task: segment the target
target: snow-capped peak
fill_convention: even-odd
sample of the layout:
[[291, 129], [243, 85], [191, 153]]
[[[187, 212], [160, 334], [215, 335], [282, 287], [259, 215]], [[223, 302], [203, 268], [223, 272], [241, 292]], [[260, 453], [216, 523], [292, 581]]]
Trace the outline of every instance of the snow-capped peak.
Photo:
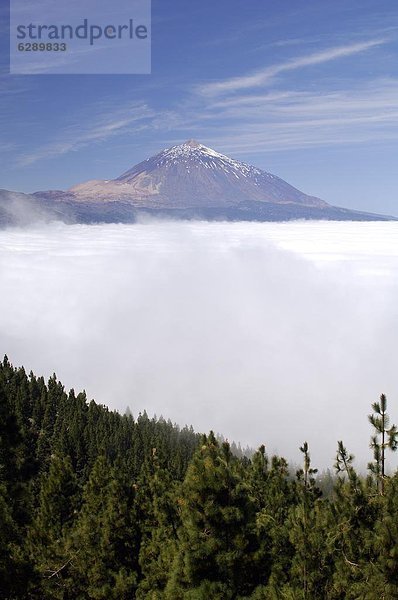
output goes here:
[[206, 155], [218, 158], [225, 159], [229, 158], [202, 144], [196, 140], [190, 139], [183, 143], [178, 145], [173, 146], [161, 152], [158, 156], [162, 156], [166, 157], [170, 159], [176, 158], [180, 158], [186, 156], [194, 157], [193, 156], [199, 157], [201, 155]]
[[173, 146], [161, 152], [154, 157], [148, 159], [144, 162], [150, 163], [159, 167], [170, 167], [181, 163], [185, 163], [187, 168], [198, 168], [203, 167], [207, 169], [220, 169], [226, 172], [233, 173], [235, 177], [264, 175], [273, 177], [257, 168], [222, 154], [202, 144], [196, 140], [191, 139], [181, 144]]

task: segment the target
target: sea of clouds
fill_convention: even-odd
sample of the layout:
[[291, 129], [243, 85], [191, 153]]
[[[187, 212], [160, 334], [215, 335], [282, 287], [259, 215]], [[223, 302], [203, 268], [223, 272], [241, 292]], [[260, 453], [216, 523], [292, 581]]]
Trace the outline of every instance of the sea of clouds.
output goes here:
[[47, 377], [55, 371], [67, 388], [86, 389], [88, 396], [123, 412], [128, 405], [136, 417], [140, 411], [163, 416], [182, 425], [191, 424], [199, 431], [213, 430], [251, 447], [264, 442], [269, 452], [278, 452], [298, 463], [300, 443], [309, 441], [314, 466], [327, 467], [333, 463], [337, 440], [342, 439], [363, 466], [371, 457], [368, 447], [371, 430], [367, 420], [371, 404], [386, 392], [393, 421], [398, 422], [398, 223], [309, 222], [261, 223], [150, 222], [133, 225], [50, 225], [29, 229], [11, 229], [0, 231], [0, 351], [14, 363]]

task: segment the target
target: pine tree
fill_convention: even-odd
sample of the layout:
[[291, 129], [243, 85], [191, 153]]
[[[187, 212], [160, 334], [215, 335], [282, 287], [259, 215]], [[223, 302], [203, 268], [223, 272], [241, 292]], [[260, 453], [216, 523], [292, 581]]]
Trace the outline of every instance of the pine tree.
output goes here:
[[226, 600], [249, 594], [261, 581], [261, 570], [259, 565], [263, 558], [259, 553], [259, 548], [255, 527], [255, 506], [248, 493], [247, 486], [243, 479], [239, 463], [232, 455], [228, 444], [224, 443], [221, 449], [212, 432], [208, 438], [204, 437], [201, 445], [191, 461], [183, 486], [180, 500], [182, 524], [179, 533], [178, 549], [169, 581], [166, 590], [165, 598], [170, 600], [187, 599], [221, 598]]
[[41, 583], [40, 589], [44, 598], [64, 598], [67, 593], [70, 567], [74, 554], [70, 547], [70, 537], [79, 502], [79, 491], [76, 477], [69, 457], [52, 456], [49, 472], [44, 478], [41, 488], [38, 511], [30, 529], [28, 544], [32, 560], [40, 576]]
[[[8, 380], [9, 372], [5, 378], [0, 375], [0, 598], [8, 598], [19, 597], [29, 586], [34, 577], [32, 567], [26, 560], [23, 550], [23, 545], [25, 534], [25, 528], [30, 518], [30, 497], [23, 471], [24, 460], [23, 451], [23, 436], [17, 419], [7, 395], [4, 382]], [[5, 368], [9, 371], [10, 367], [7, 358], [4, 359]]]
[[368, 416], [369, 421], [374, 428], [375, 432], [371, 439], [371, 446], [374, 456], [374, 462], [368, 464], [369, 470], [375, 475], [378, 485], [380, 494], [384, 495], [385, 480], [386, 476], [385, 471], [385, 452], [387, 448], [395, 452], [398, 447], [398, 433], [396, 425], [389, 426], [390, 417], [387, 413], [387, 397], [382, 393], [380, 397], [380, 402], [376, 402], [372, 404], [373, 414]]
[[135, 504], [135, 489], [123, 464], [118, 461], [113, 469], [104, 456], [99, 456], [95, 463], [88, 482], [84, 490], [82, 510], [77, 522], [74, 540], [75, 557], [73, 561], [73, 576], [77, 584], [79, 593], [85, 590], [87, 597], [99, 600], [129, 600], [135, 592], [138, 580], [138, 565], [139, 535]]
[[142, 539], [139, 558], [142, 574], [142, 579], [137, 592], [137, 599], [149, 598], [156, 600], [163, 597], [169, 573], [177, 548], [177, 533], [179, 525], [179, 514], [177, 502], [179, 483], [172, 480], [169, 472], [160, 466], [156, 448], [154, 448], [152, 454], [151, 461], [146, 464], [138, 485], [138, 501], [142, 524]]
[[362, 595], [363, 582], [366, 578], [367, 569], [373, 558], [371, 547], [371, 540], [378, 514], [378, 505], [373, 501], [367, 485], [358, 475], [353, 466], [354, 456], [348, 452], [342, 441], [338, 441], [335, 468], [338, 475], [334, 488], [333, 496], [329, 506], [330, 518], [327, 541], [334, 561], [334, 571], [331, 584], [331, 598], [354, 600]]
[[44, 412], [37, 444], [37, 460], [41, 474], [48, 471], [53, 450], [54, 434], [54, 429], [60, 406], [65, 397], [65, 393], [63, 385], [57, 379], [56, 375], [54, 374], [48, 381], [47, 387], [43, 390], [41, 402], [44, 403]]
[[12, 593], [14, 586], [14, 581], [16, 568], [15, 559], [13, 556], [13, 543], [16, 537], [16, 527], [14, 522], [9, 504], [9, 500], [6, 488], [3, 482], [0, 482], [0, 598], [7, 598]]
[[397, 520], [398, 508], [398, 477], [397, 474], [386, 482], [384, 490], [385, 494], [382, 500], [382, 505], [378, 520], [376, 521], [372, 538], [372, 546], [374, 553], [374, 558], [369, 568], [368, 573], [370, 587], [378, 593], [378, 597], [382, 600], [392, 600], [398, 598], [398, 573], [397, 569], [398, 559], [398, 524]]
[[299, 449], [303, 455], [303, 467], [297, 471], [297, 491], [299, 499], [299, 504], [291, 509], [288, 521], [290, 532], [290, 540], [294, 547], [294, 556], [292, 561], [291, 574], [292, 587], [295, 591], [296, 597], [305, 600], [317, 597], [322, 597], [322, 587], [325, 582], [325, 568], [328, 560], [325, 554], [324, 536], [325, 524], [325, 514], [322, 510], [322, 505], [318, 500], [320, 496], [320, 491], [316, 484], [314, 476], [318, 470], [311, 467], [311, 461], [308, 444], [306, 441]]
[[348, 452], [342, 441], [338, 441], [338, 446], [336, 456], [335, 469], [337, 474], [345, 473], [349, 481], [353, 486], [356, 490], [357, 479], [358, 480], [356, 473], [352, 465], [354, 459], [354, 455], [349, 453]]
[[[296, 502], [294, 486], [289, 477], [288, 466], [285, 460], [275, 456], [269, 461], [265, 451], [265, 447], [261, 446], [253, 456], [250, 464], [248, 476], [251, 496], [254, 500], [256, 505], [256, 525], [264, 559], [263, 563], [264, 583], [269, 576], [267, 587], [267, 593], [277, 595], [277, 592], [287, 580], [287, 576], [290, 568], [294, 550], [289, 538], [289, 530], [286, 524], [289, 511]], [[257, 590], [258, 597], [264, 587], [262, 584]]]

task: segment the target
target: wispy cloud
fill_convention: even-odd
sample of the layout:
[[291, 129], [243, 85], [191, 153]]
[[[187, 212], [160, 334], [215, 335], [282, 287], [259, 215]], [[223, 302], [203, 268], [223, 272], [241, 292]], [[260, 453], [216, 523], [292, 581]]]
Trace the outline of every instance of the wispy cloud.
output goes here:
[[398, 79], [377, 79], [372, 81], [358, 84], [350, 89], [328, 90], [317, 89], [312, 91], [294, 90], [288, 90], [255, 95], [240, 95], [225, 99], [218, 100], [209, 105], [209, 110], [213, 112], [215, 119], [220, 112], [226, 118], [248, 118], [257, 116], [270, 119], [274, 116], [285, 116], [290, 115], [295, 118], [317, 118], [357, 116], [371, 117], [381, 115], [385, 117], [397, 111]]
[[272, 65], [262, 70], [253, 73], [216, 82], [207, 83], [196, 88], [201, 94], [209, 96], [214, 96], [262, 86], [268, 83], [272, 78], [281, 73], [327, 62], [357, 54], [386, 43], [386, 39], [374, 39], [363, 42], [334, 47], [322, 51], [299, 57], [289, 61]]
[[202, 127], [208, 132], [207, 143], [217, 145], [225, 152], [237, 155], [247, 153], [281, 150], [286, 150], [316, 146], [329, 146], [382, 141], [398, 140], [398, 79], [381, 78], [364, 82], [351, 82], [351, 87], [337, 89], [316, 87], [310, 90], [294, 90], [272, 91], [260, 94], [240, 94], [229, 97], [217, 97], [206, 101], [206, 114], [200, 117]]
[[241, 94], [228, 97], [214, 97], [211, 101], [198, 98], [192, 102], [183, 101], [173, 110], [157, 110], [143, 102], [128, 105], [115, 111], [105, 102], [95, 107], [96, 116], [89, 119], [85, 116], [73, 117], [81, 126], [66, 126], [58, 132], [53, 140], [29, 152], [22, 153], [19, 158], [19, 166], [29, 166], [41, 160], [55, 158], [111, 139], [126, 140], [131, 146], [131, 134], [146, 133], [149, 140], [156, 133], [156, 143], [153, 147], [153, 151], [175, 144], [192, 135], [221, 150], [238, 157], [247, 153], [277, 151], [314, 147], [341, 145], [394, 140], [398, 140], [398, 79], [375, 79], [344, 89], [282, 90], [259, 94]]
[[25, 167], [46, 159], [56, 158], [78, 150], [104, 142], [112, 138], [127, 139], [131, 147], [131, 135], [149, 131], [158, 132], [178, 131], [184, 129], [190, 130], [194, 123], [194, 117], [190, 111], [178, 106], [176, 110], [160, 110], [152, 107], [145, 101], [130, 103], [116, 110], [112, 99], [90, 106], [90, 116], [82, 113], [73, 115], [73, 125], [67, 125], [59, 129], [54, 139], [28, 152], [20, 153], [17, 162], [18, 167]]
[[56, 140], [40, 147], [29, 153], [25, 153], [19, 157], [19, 166], [28, 166], [40, 160], [60, 156], [96, 142], [105, 141], [111, 137], [129, 132], [142, 130], [148, 126], [148, 121], [155, 117], [156, 113], [146, 103], [136, 103], [112, 112], [105, 111], [105, 114], [99, 115], [86, 125], [82, 124], [85, 121], [81, 118], [79, 126], [73, 126], [67, 127], [59, 132]]

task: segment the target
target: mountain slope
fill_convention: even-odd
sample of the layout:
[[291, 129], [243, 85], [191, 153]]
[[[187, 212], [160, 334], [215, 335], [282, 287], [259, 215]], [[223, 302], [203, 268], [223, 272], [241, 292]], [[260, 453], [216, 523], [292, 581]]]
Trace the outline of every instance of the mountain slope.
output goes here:
[[304, 194], [278, 177], [247, 164], [227, 157], [193, 140], [189, 140], [183, 144], [167, 149], [135, 166], [114, 180], [106, 181], [91, 181], [73, 187], [70, 191], [79, 199], [85, 200], [122, 201], [138, 206], [145, 206], [149, 208], [200, 208], [231, 207], [236, 206], [241, 202], [293, 203], [308, 206], [327, 207], [326, 203], [319, 199]]
[[[318, 198], [305, 194], [278, 177], [260, 169], [221, 154], [191, 139], [184, 143], [167, 149], [143, 161], [113, 180], [92, 180], [77, 185], [66, 191], [56, 190], [43, 191], [24, 196], [22, 204], [29, 215], [29, 202], [36, 213], [42, 211], [46, 220], [55, 218], [67, 222], [93, 223], [104, 222], [134, 222], [143, 213], [159, 218], [246, 221], [281, 221], [295, 219], [364, 220], [395, 220], [394, 217], [350, 210], [330, 205]], [[2, 221], [10, 225], [9, 191], [0, 196], [0, 224], [2, 207], [7, 214]]]

